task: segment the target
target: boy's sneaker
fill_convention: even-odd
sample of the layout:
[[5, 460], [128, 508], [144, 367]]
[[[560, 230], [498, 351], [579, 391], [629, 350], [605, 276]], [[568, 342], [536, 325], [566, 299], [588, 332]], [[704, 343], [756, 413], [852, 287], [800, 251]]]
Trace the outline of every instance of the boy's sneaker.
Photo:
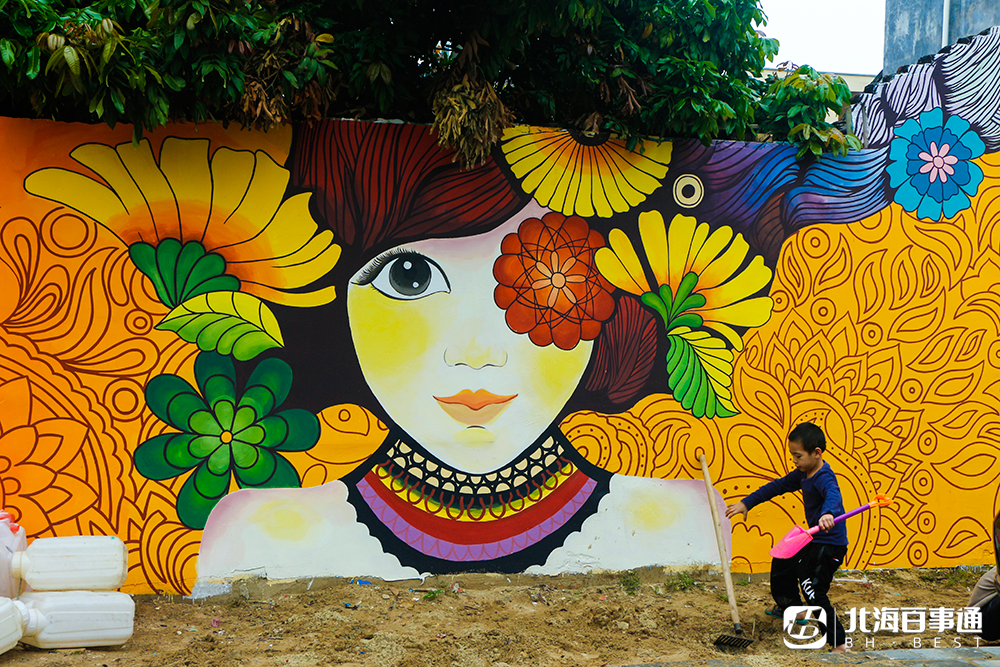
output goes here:
[[[784, 615], [784, 609], [777, 606], [771, 608], [766, 610], [765, 614], [776, 618], [783, 619]], [[801, 625], [805, 625], [808, 623], [804, 617], [800, 618], [796, 618], [796, 624]]]

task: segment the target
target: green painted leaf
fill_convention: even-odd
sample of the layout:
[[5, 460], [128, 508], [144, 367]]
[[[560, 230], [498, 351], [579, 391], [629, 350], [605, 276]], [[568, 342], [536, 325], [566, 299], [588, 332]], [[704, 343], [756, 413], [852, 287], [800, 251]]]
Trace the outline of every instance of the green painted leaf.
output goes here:
[[167, 305], [173, 306], [180, 302], [177, 297], [175, 279], [177, 264], [182, 247], [179, 241], [172, 238], [168, 238], [161, 241], [156, 247], [156, 268], [166, 289], [168, 301], [163, 302]]
[[[665, 325], [669, 324], [669, 306], [664, 302], [663, 297], [652, 292], [646, 292], [641, 297], [641, 302], [654, 310], [659, 314]], [[670, 289], [669, 286], [663, 286], [660, 291], [663, 295], [665, 289], [667, 295], [669, 296]]]
[[230, 357], [208, 352], [198, 355], [195, 364], [195, 379], [208, 405], [213, 407], [221, 401], [225, 401], [232, 405], [236, 403], [235, 372], [234, 365]]
[[178, 519], [188, 527], [198, 530], [203, 529], [212, 510], [225, 494], [228, 488], [231, 472], [227, 470], [225, 474], [220, 476], [213, 475], [208, 469], [207, 464], [202, 464], [188, 477], [178, 494], [177, 503]]
[[251, 468], [260, 458], [260, 450], [251, 444], [235, 440], [231, 443], [232, 453], [232, 462], [236, 468]]
[[195, 413], [205, 410], [206, 406], [202, 397], [183, 379], [173, 374], [161, 374], [151, 379], [145, 389], [145, 396], [147, 405], [154, 414], [161, 420], [182, 431], [187, 431], [190, 427], [190, 419]]
[[172, 308], [196, 296], [213, 292], [238, 291], [240, 287], [239, 278], [225, 274], [226, 264], [224, 258], [215, 253], [207, 253], [201, 243], [190, 240], [182, 246], [178, 240], [169, 238], [163, 240], [156, 246], [143, 242], [134, 243], [129, 248], [129, 255], [136, 267], [151, 280], [161, 302]]
[[248, 427], [258, 420], [258, 414], [253, 407], [243, 405], [243, 399], [235, 411], [232, 428], [235, 433]]
[[[231, 466], [227, 465], [218, 466], [221, 472], [216, 473], [211, 470], [207, 460], [195, 470], [194, 479], [194, 484], [199, 494], [208, 498], [220, 498], [228, 492], [231, 475]], [[222, 451], [223, 458], [230, 458], [228, 448], [220, 448], [213, 452], [213, 456]]]
[[680, 327], [667, 336], [669, 344], [666, 360], [669, 387], [675, 399], [696, 417], [727, 417], [739, 414], [731, 400], [732, 368], [733, 355], [721, 340], [701, 331], [693, 331], [685, 327]]
[[[232, 443], [228, 444], [220, 444], [208, 457], [206, 462], [207, 468], [207, 473], [205, 473], [205, 479], [211, 480], [213, 484], [220, 478], [219, 476], [225, 475], [230, 471], [233, 462], [232, 451]], [[196, 486], [202, 491], [202, 482], [196, 479]]]
[[138, 242], [129, 246], [129, 256], [133, 263], [142, 273], [148, 277], [153, 284], [158, 297], [162, 303], [169, 305], [170, 296], [164, 283], [156, 266], [156, 250], [151, 244], [143, 242]]
[[252, 458], [248, 457], [235, 465], [233, 471], [240, 487], [257, 486], [267, 485], [268, 481], [274, 476], [277, 468], [277, 455], [270, 450], [244, 445], [247, 449], [253, 451], [256, 455]]
[[211, 456], [214, 452], [222, 446], [221, 438], [217, 435], [198, 435], [188, 445], [190, 453], [200, 461], [204, 460]]
[[188, 429], [195, 434], [207, 436], [220, 436], [225, 430], [217, 418], [214, 412], [206, 409], [201, 409], [191, 414], [188, 420]]
[[219, 255], [215, 253], [206, 253], [203, 247], [195, 242], [189, 242], [185, 247], [186, 255], [182, 252], [176, 273], [176, 289], [181, 302], [185, 301], [200, 294], [221, 291], [239, 291], [240, 282], [236, 277], [229, 275], [224, 275], [226, 267], [225, 260]]
[[300, 487], [301, 483], [295, 468], [282, 456], [266, 449], [257, 448], [258, 458], [249, 468], [235, 467], [233, 471], [238, 484], [241, 488], [254, 487], [277, 488], [293, 488]]
[[176, 260], [176, 265], [174, 268], [174, 283], [173, 287], [174, 294], [178, 295], [181, 303], [190, 296], [185, 295], [185, 287], [188, 281], [191, 272], [195, 265], [206, 253], [204, 248], [200, 243], [194, 242], [190, 242], [185, 244], [181, 247]]
[[188, 445], [197, 437], [190, 434], [166, 433], [152, 438], [144, 442], [137, 447], [133, 456], [135, 465], [140, 474], [149, 479], [156, 480], [165, 480], [175, 477], [196, 466], [201, 461], [189, 455]]
[[289, 365], [280, 359], [268, 359], [263, 361], [256, 367], [248, 380], [244, 393], [239, 402], [239, 406], [248, 406], [256, 412], [258, 418], [262, 418], [270, 413], [286, 399], [291, 387], [292, 377], [292, 371]]
[[168, 313], [156, 328], [162, 330], [173, 331], [186, 341], [197, 344], [202, 351], [208, 352], [215, 351], [222, 355], [231, 355], [239, 361], [246, 361], [254, 358], [265, 350], [283, 346], [279, 325], [273, 313], [257, 298], [246, 293], [223, 291], [199, 295], [185, 301]]
[[234, 442], [234, 447], [237, 442], [250, 446], [258, 446], [263, 443], [265, 436], [265, 430], [260, 426], [255, 424], [247, 427], [233, 434]]
[[318, 418], [310, 412], [302, 409], [290, 409], [273, 414], [259, 421], [258, 425], [264, 429], [266, 435], [262, 446], [282, 451], [304, 451], [312, 448], [317, 443], [320, 433], [320, 427]]

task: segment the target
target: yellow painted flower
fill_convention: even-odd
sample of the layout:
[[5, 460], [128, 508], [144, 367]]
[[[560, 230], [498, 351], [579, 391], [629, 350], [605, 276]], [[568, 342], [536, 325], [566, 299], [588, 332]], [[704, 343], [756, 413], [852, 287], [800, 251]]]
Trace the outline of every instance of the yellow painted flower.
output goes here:
[[774, 301], [769, 297], [749, 297], [765, 287], [771, 279], [772, 271], [758, 255], [740, 272], [750, 248], [741, 233], [734, 236], [732, 228], [723, 226], [711, 232], [708, 223], [699, 223], [692, 217], [678, 215], [673, 218], [668, 229], [661, 214], [654, 211], [639, 215], [639, 231], [648, 267], [656, 284], [651, 285], [632, 243], [621, 229], [613, 229], [609, 235], [609, 246], [596, 252], [596, 261], [600, 272], [615, 286], [641, 297], [643, 303], [659, 312], [669, 331], [680, 326], [698, 327], [703, 325], [719, 332], [739, 351], [743, 347], [741, 338], [732, 327], [755, 327], [763, 325], [770, 317]]
[[24, 188], [32, 194], [64, 204], [88, 216], [115, 234], [127, 247], [142, 242], [155, 246], [165, 239], [201, 244], [205, 252], [219, 254], [225, 261], [225, 272], [240, 279], [239, 289], [273, 303], [295, 306], [322, 306], [336, 297], [332, 286], [312, 291], [300, 291], [332, 270], [342, 252], [328, 229], [320, 232], [308, 209], [309, 192], [283, 199], [290, 174], [265, 152], [219, 148], [209, 157], [208, 139], [165, 138], [157, 162], [146, 139], [135, 145], [130, 142], [113, 147], [102, 144], [85, 144], [75, 149], [70, 156], [99, 176], [103, 181], [62, 168], [46, 168], [28, 175]]
[[672, 143], [645, 141], [643, 153], [628, 150], [624, 141], [612, 137], [589, 141], [568, 131], [525, 126], [505, 130], [501, 148], [513, 173], [521, 182], [521, 187], [542, 205], [567, 215], [611, 217], [614, 213], [625, 212], [642, 202], [662, 184], [671, 157]]

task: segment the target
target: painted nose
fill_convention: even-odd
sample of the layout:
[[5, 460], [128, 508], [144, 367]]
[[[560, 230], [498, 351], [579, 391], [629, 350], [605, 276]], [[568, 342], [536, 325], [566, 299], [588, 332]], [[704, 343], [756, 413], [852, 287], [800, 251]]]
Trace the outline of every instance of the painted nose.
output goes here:
[[444, 352], [444, 360], [447, 365], [452, 367], [459, 366], [466, 366], [478, 370], [488, 367], [501, 367], [505, 365], [509, 356], [501, 346], [481, 344], [473, 337], [465, 345], [449, 346]]

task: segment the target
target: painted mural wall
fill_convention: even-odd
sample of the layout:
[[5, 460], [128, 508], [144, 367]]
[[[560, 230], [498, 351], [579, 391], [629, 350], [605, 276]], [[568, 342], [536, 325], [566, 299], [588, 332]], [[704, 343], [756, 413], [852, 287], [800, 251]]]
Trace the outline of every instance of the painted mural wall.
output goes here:
[[[0, 180], [0, 484], [2, 503], [33, 536], [119, 534], [131, 552], [128, 590], [188, 592], [248, 573], [275, 578], [328, 575], [397, 578], [461, 571], [557, 573], [661, 565], [680, 567], [719, 561], [698, 455], [706, 454], [720, 508], [790, 470], [784, 435], [803, 420], [820, 424], [849, 509], [882, 492], [897, 502], [850, 521], [848, 567], [952, 566], [993, 561], [990, 525], [1000, 506], [1000, 195], [1000, 33], [993, 31], [959, 45], [877, 87], [855, 107], [855, 122], [870, 148], [847, 157], [801, 162], [786, 145], [646, 141], [642, 152], [629, 152], [618, 140], [532, 127], [510, 129], [488, 163], [463, 171], [427, 127], [334, 120], [265, 134], [179, 124], [132, 143], [130, 130], [0, 118], [4, 178]], [[770, 546], [803, 516], [801, 502], [789, 495], [733, 522], [732, 549], [736, 570], [766, 571]]]

